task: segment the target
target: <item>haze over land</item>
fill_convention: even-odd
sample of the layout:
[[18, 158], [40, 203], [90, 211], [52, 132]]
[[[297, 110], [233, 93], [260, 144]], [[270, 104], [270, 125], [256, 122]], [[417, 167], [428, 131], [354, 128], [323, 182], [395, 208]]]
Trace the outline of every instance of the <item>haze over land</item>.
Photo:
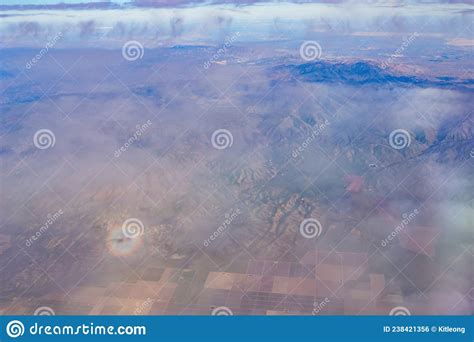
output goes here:
[[141, 7], [138, 3], [38, 8], [3, 7], [0, 14], [1, 143], [0, 310], [3, 314], [28, 314], [45, 305], [59, 314], [208, 314], [223, 306], [235, 314], [386, 314], [399, 306], [414, 314], [473, 314], [473, 105], [473, 6], [465, 3], [381, 3], [369, 6], [345, 2], [333, 4], [218, 4]]

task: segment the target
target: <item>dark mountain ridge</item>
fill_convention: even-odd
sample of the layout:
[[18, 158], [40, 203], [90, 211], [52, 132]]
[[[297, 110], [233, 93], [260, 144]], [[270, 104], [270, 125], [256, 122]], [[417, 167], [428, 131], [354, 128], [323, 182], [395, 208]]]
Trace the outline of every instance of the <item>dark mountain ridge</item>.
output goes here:
[[390, 69], [384, 69], [374, 63], [365, 61], [351, 62], [318, 61], [297, 65], [282, 65], [274, 68], [275, 72], [289, 71], [291, 75], [305, 82], [330, 83], [339, 83], [357, 86], [368, 84], [379, 85], [415, 87], [428, 87], [447, 88], [461, 90], [471, 90], [474, 83], [474, 79], [462, 79], [454, 77], [437, 77], [432, 79], [419, 77], [414, 75], [401, 75]]

